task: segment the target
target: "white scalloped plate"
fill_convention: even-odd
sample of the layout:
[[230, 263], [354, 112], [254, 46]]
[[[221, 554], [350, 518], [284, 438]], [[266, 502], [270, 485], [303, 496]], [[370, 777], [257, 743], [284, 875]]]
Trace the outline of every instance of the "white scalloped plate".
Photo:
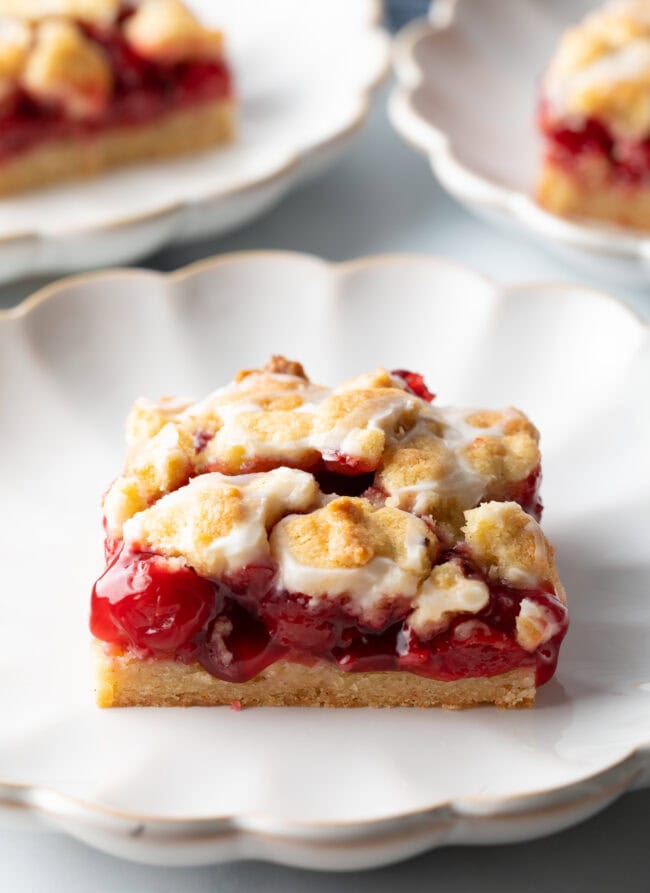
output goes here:
[[[533, 285], [503, 288], [444, 260], [399, 256], [363, 260], [337, 266], [299, 254], [252, 253], [214, 259], [171, 276], [136, 270], [114, 271], [63, 281], [0, 316], [0, 581], [0, 816], [10, 822], [44, 822], [118, 855], [165, 864], [196, 863], [250, 857], [331, 869], [380, 865], [444, 843], [513, 841], [557, 830], [587, 816], [644, 779], [650, 767], [649, 475], [650, 425], [648, 414], [650, 339], [647, 326], [613, 298], [571, 286]], [[90, 585], [101, 567], [100, 494], [122, 461], [122, 420], [136, 394], [203, 393], [275, 351], [302, 358], [315, 379], [331, 382], [381, 364], [422, 370], [443, 401], [502, 406], [511, 401], [526, 408], [544, 432], [546, 529], [556, 546], [573, 616], [556, 679], [543, 689], [531, 711], [360, 711], [188, 709], [99, 711], [93, 704], [86, 625]]]
[[186, 158], [123, 168], [97, 178], [0, 199], [0, 282], [30, 274], [80, 270], [133, 261], [169, 243], [220, 234], [240, 226], [269, 209], [299, 182], [325, 169], [339, 157], [367, 117], [371, 92], [387, 73], [390, 41], [379, 25], [382, 10], [380, 0], [280, 0], [188, 0], [205, 19], [224, 29], [240, 102], [238, 139], [231, 145]]
[[564, 29], [581, 18], [594, 4], [593, 0], [435, 0], [429, 19], [416, 20], [405, 27], [394, 40], [393, 63], [398, 82], [388, 104], [392, 123], [407, 141], [428, 155], [433, 171], [445, 188], [473, 212], [512, 229], [522, 229], [564, 257], [616, 281], [647, 282], [650, 269], [650, 238], [647, 233], [585, 222], [568, 221], [544, 211], [531, 197], [540, 151], [534, 124], [539, 80]]

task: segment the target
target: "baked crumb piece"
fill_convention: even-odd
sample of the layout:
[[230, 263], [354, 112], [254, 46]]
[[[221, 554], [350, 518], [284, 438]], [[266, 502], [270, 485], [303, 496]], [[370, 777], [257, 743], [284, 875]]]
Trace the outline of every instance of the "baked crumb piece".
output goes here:
[[219, 58], [222, 52], [223, 42], [221, 33], [207, 28], [192, 13], [182, 0], [142, 0], [135, 13], [127, 22], [125, 29], [127, 39], [136, 51], [144, 57], [170, 64], [174, 64], [190, 59], [206, 59]]
[[60, 103], [71, 117], [81, 119], [96, 118], [104, 112], [113, 86], [113, 77], [107, 56], [97, 45], [87, 38], [76, 24], [61, 19], [44, 20], [36, 29], [33, 48], [29, 54], [20, 81], [33, 96], [46, 102]]
[[516, 503], [488, 502], [465, 513], [466, 523], [464, 530], [466, 540], [476, 561], [490, 576], [507, 582], [515, 588], [533, 588], [548, 582], [565, 602], [565, 595], [556, 570], [553, 550], [543, 534], [540, 525]]

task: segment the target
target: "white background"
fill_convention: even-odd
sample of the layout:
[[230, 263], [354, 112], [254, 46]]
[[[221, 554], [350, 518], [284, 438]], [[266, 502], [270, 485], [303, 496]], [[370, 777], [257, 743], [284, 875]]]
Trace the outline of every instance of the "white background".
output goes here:
[[[156, 869], [120, 862], [57, 835], [0, 830], [0, 889], [3, 893], [92, 891], [96, 893], [148, 893], [152, 891], [202, 891], [292, 893], [296, 891], [395, 891], [398, 887], [417, 893], [421, 891], [540, 891], [597, 893], [617, 889], [630, 893], [650, 892], [650, 851], [647, 846], [647, 818], [650, 813], [650, 791], [631, 794], [591, 822], [544, 841], [505, 847], [437, 850], [403, 865], [359, 875], [323, 875], [258, 864], [243, 864], [200, 869]], [[162, 252], [146, 264], [165, 271], [211, 254], [248, 249], [289, 249], [315, 253], [334, 260], [387, 252], [412, 252], [449, 255], [502, 281], [571, 280], [612, 291], [650, 319], [650, 287], [634, 289], [588, 276], [561, 262], [524, 238], [509, 238], [470, 217], [442, 192], [431, 176], [427, 162], [402, 144], [386, 122], [385, 92], [379, 96], [371, 121], [346, 158], [332, 172], [290, 196], [276, 211], [230, 237]], [[0, 306], [11, 307], [46, 280], [19, 283], [0, 290]]]

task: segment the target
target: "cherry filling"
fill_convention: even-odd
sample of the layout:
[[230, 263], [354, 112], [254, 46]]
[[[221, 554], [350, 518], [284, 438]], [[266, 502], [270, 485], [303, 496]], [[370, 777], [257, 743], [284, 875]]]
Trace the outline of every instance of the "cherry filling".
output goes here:
[[326, 471], [338, 475], [348, 477], [356, 477], [367, 475], [376, 469], [376, 462], [369, 462], [362, 458], [351, 456], [336, 450], [323, 452], [324, 467]]
[[401, 379], [410, 393], [430, 403], [435, 399], [435, 395], [428, 388], [421, 374], [405, 370], [392, 370], [392, 375]]
[[[537, 685], [549, 680], [554, 671], [560, 644], [568, 626], [567, 611], [550, 587], [522, 591], [488, 581], [468, 558], [461, 546], [446, 552], [440, 560], [461, 562], [466, 576], [482, 579], [490, 589], [490, 603], [480, 613], [456, 615], [450, 627], [425, 642], [416, 636], [405, 619], [409, 604], [396, 602], [391, 613], [374, 628], [359, 622], [349, 611], [344, 600], [312, 599], [299, 593], [289, 593], [277, 587], [274, 568], [267, 565], [251, 566], [221, 582], [209, 582], [178, 561], [113, 547], [113, 559], [93, 590], [90, 629], [98, 639], [136, 652], [141, 657], [172, 658], [188, 663], [196, 660], [215, 677], [232, 682], [247, 682], [280, 658], [307, 663], [322, 659], [349, 671], [401, 670], [440, 680], [500, 674], [519, 667], [536, 667]], [[515, 640], [516, 621], [523, 598], [531, 599], [549, 611], [558, 628], [550, 641], [533, 653], [526, 652]]]
[[194, 571], [181, 565], [175, 566], [160, 557], [145, 553], [134, 554], [123, 548], [118, 552], [93, 590], [91, 612], [91, 630], [96, 637], [114, 644], [127, 644], [145, 652], [158, 656], [171, 656], [189, 646], [197, 634], [204, 629], [219, 608], [213, 584], [197, 575]]
[[198, 637], [195, 655], [199, 663], [214, 676], [223, 680], [233, 682], [245, 682], [253, 678], [277, 660], [285, 656], [286, 650], [279, 642], [274, 639], [263, 622], [232, 598], [226, 598], [218, 615], [207, 628], [204, 635]]
[[79, 23], [86, 35], [102, 47], [112, 63], [114, 81], [113, 94], [103, 114], [96, 118], [83, 120], [70, 118], [60, 104], [39, 102], [20, 88], [0, 113], [0, 160], [30, 148], [46, 140], [76, 138], [92, 135], [110, 128], [144, 124], [173, 110], [201, 102], [226, 98], [232, 94], [231, 76], [225, 62], [218, 60], [206, 60], [173, 64], [157, 63], [138, 55], [126, 41], [121, 26], [134, 10], [126, 4], [117, 22], [113, 27], [100, 27], [87, 23]]
[[541, 464], [538, 464], [528, 476], [526, 479], [515, 485], [510, 495], [511, 499], [519, 504], [523, 510], [540, 522], [543, 510], [543, 504], [541, 500], [540, 491], [542, 480], [542, 475]]
[[590, 159], [604, 163], [606, 172], [612, 181], [620, 185], [640, 184], [650, 178], [650, 137], [642, 140], [621, 139], [614, 136], [603, 122], [592, 118], [572, 120], [570, 127], [565, 123], [559, 125], [548, 113], [543, 102], [538, 116], [540, 128], [546, 139], [546, 161], [568, 170], [575, 170], [579, 164]]

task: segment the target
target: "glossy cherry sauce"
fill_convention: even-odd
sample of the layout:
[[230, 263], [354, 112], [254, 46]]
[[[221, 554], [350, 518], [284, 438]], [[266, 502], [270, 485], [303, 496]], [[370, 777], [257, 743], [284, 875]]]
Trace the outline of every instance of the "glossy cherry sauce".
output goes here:
[[609, 176], [616, 182], [622, 185], [639, 183], [650, 178], [650, 139], [638, 140], [616, 139], [604, 123], [592, 118], [579, 119], [569, 125], [559, 125], [548, 116], [543, 104], [539, 116], [541, 129], [546, 139], [546, 152], [547, 160], [561, 167], [572, 169], [579, 162], [589, 157], [602, 159], [607, 162]]
[[[538, 685], [548, 680], [555, 669], [559, 645], [567, 629], [567, 611], [549, 588], [518, 590], [488, 582], [458, 548], [447, 553], [440, 559], [462, 562], [467, 575], [482, 578], [490, 587], [490, 603], [478, 614], [456, 616], [450, 628], [426, 642], [417, 638], [404, 624], [407, 602], [400, 605], [375, 628], [360, 624], [343, 602], [323, 600], [315, 605], [307, 596], [278, 589], [273, 566], [251, 566], [229, 580], [215, 583], [206, 580], [187, 567], [171, 565], [153, 554], [132, 552], [125, 548], [113, 552], [113, 559], [93, 590], [90, 629], [102, 641], [136, 650], [138, 655], [198, 662], [215, 677], [230, 681], [246, 682], [275, 661], [284, 658], [302, 662], [329, 661], [348, 671], [404, 670], [442, 680], [499, 674], [522, 666], [536, 666]], [[514, 639], [515, 622], [522, 598], [530, 598], [545, 605], [558, 621], [560, 632], [534, 655], [522, 650]]]

